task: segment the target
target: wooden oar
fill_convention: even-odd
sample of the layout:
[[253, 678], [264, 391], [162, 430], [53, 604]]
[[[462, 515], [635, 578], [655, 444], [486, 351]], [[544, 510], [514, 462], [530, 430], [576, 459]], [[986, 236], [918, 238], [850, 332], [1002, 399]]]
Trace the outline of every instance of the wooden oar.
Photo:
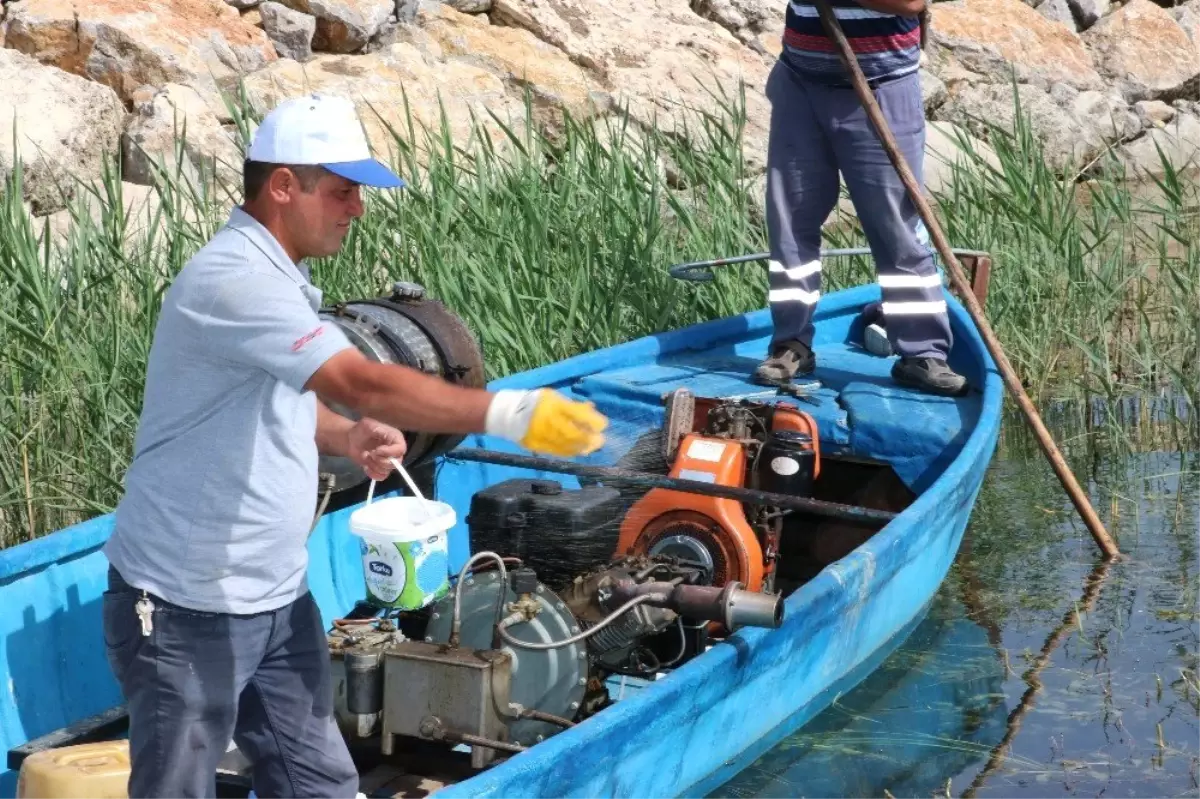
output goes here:
[[963, 302], [979, 330], [1008, 388], [1014, 394], [1044, 453], [1097, 544], [1107, 558], [1113, 559], [1121, 556], [1118, 547], [1105, 528], [1054, 442], [1006, 356], [1000, 343], [985, 318], [983, 309], [971, 289], [960, 264], [954, 254], [903, 155], [900, 151], [844, 33], [827, 0], [814, 0], [825, 30], [837, 46], [842, 62], [850, 73], [855, 90], [882, 144], [905, 186], [937, 249]]

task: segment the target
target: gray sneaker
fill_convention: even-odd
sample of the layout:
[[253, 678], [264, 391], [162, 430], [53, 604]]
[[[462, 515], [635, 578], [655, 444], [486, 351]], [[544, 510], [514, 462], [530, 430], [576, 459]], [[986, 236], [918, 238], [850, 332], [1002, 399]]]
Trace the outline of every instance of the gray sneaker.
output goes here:
[[756, 380], [770, 382], [789, 381], [797, 375], [807, 375], [815, 370], [815, 355], [809, 346], [797, 340], [790, 340], [772, 345], [769, 357], [758, 366], [753, 376]]
[[893, 380], [899, 384], [930, 393], [948, 396], [960, 396], [966, 393], [969, 387], [965, 378], [951, 370], [943, 359], [927, 358], [900, 358], [894, 364], [891, 373]]

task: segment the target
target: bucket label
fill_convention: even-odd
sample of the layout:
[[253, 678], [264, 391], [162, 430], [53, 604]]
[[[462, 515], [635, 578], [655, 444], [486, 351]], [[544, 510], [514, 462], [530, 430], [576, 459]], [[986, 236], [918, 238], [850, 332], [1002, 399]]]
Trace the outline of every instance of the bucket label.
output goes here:
[[390, 543], [379, 543], [363, 541], [361, 546], [366, 586], [370, 598], [377, 604], [407, 610], [415, 610], [435, 602], [447, 593], [449, 586], [447, 541], [445, 536], [435, 535], [421, 541]]
[[378, 599], [388, 604], [395, 602], [405, 588], [407, 570], [403, 554], [395, 545], [379, 545], [371, 543], [366, 545], [365, 559], [366, 563], [366, 582], [369, 593]]

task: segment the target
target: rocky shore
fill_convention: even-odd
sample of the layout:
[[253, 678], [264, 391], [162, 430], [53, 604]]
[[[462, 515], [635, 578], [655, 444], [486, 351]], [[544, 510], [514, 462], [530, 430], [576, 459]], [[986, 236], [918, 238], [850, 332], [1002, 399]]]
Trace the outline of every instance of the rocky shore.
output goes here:
[[[272, 0], [6, 0], [0, 16], [0, 177], [12, 170], [17, 148], [25, 168], [25, 198], [35, 216], [60, 212], [71, 192], [72, 178], [99, 178], [105, 152], [119, 159], [127, 185], [150, 186], [155, 158], [174, 163], [176, 134], [186, 123], [186, 159], [193, 165], [208, 162], [236, 179], [240, 157], [233, 116], [221, 94], [243, 84], [249, 101], [259, 110], [307, 90], [344, 93], [358, 102], [373, 143], [388, 158], [391, 128], [407, 130], [406, 108], [416, 124], [437, 128], [443, 108], [455, 139], [466, 141], [474, 118], [500, 147], [507, 134], [488, 112], [519, 125], [525, 116], [525, 92], [534, 98], [534, 125], [555, 126], [565, 112], [582, 121], [625, 112], [638, 126], [679, 127], [683, 107], [714, 108], [717, 85], [734, 92], [745, 81], [745, 158], [753, 171], [762, 171], [769, 107], [761, 91], [780, 44], [785, 8], [780, 0]], [[944, 176], [937, 163], [953, 156], [955, 135], [977, 136], [976, 146], [987, 150], [985, 122], [1012, 127], [1015, 92], [1052, 165], [1067, 179], [1116, 168], [1130, 175], [1158, 171], [1160, 148], [1177, 168], [1200, 161], [1200, 0], [1175, 4], [1167, 0], [952, 0], [935, 3], [923, 79], [931, 128], [926, 178], [935, 190]]]

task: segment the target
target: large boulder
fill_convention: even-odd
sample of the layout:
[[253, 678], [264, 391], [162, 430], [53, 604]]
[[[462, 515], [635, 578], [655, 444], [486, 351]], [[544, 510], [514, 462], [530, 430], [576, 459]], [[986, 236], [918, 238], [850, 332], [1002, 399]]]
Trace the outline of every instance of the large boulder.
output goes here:
[[526, 30], [489, 24], [486, 18], [461, 13], [444, 4], [423, 8], [420, 17], [421, 28], [438, 46], [443, 57], [466, 62], [492, 72], [510, 87], [510, 93], [517, 97], [527, 86], [535, 100], [558, 109], [565, 109], [578, 119], [607, 109], [608, 97], [598, 80], [568, 58], [563, 51], [538, 39]]
[[1149, 0], [1132, 0], [1102, 20], [1084, 34], [1083, 38], [1099, 70], [1119, 88], [1130, 102], [1149, 99], [1168, 100], [1193, 94], [1200, 79], [1200, 51], [1170, 12]]
[[[197, 185], [213, 173], [228, 186], [235, 189], [241, 173], [242, 153], [232, 133], [223, 126], [216, 103], [192, 87], [169, 83], [139, 105], [123, 136], [123, 174], [126, 180], [136, 184], [153, 185], [163, 169], [171, 178], [188, 180]], [[183, 146], [178, 156], [175, 148], [180, 138]]]
[[314, 50], [336, 53], [351, 53], [362, 50], [381, 30], [398, 5], [394, 0], [279, 0], [285, 5], [316, 18], [316, 29], [312, 44]]
[[274, 44], [277, 54], [282, 57], [302, 62], [307, 61], [313, 57], [312, 44], [316, 34], [317, 20], [312, 16], [279, 3], [265, 0], [258, 8], [263, 28]]
[[1173, 170], [1189, 172], [1193, 177], [1200, 171], [1200, 118], [1191, 114], [1179, 113], [1168, 123], [1149, 129], [1144, 136], [1118, 149], [1117, 154], [1119, 174], [1125, 178], [1136, 179], [1163, 177], [1168, 167]]
[[627, 109], [637, 123], [671, 132], [698, 131], [697, 112], [722, 114], [739, 102], [739, 88], [744, 85], [746, 124], [743, 134], [745, 156], [751, 169], [760, 168], [765, 158], [765, 146], [770, 108], [762, 90], [773, 59], [748, 48], [724, 28], [695, 14], [686, 0], [609, 0], [603, 4], [585, 0], [495, 0], [491, 15], [494, 22], [522, 28], [563, 50], [573, 61], [594, 70], [619, 105]]
[[775, 0], [694, 0], [692, 7], [695, 12], [719, 25], [732, 33], [740, 40], [749, 44], [756, 41], [765, 34], [781, 35], [784, 18], [783, 7]]
[[930, 42], [952, 50], [957, 63], [975, 73], [1003, 81], [1014, 70], [1018, 80], [1047, 88], [1056, 83], [1065, 83], [1080, 89], [1102, 89], [1104, 84], [1078, 34], [1064, 25], [1050, 20], [1020, 0], [960, 0], [960, 2], [934, 5], [930, 30]]
[[489, 110], [518, 131], [523, 130], [524, 108], [522, 101], [509, 95], [503, 81], [489, 70], [458, 60], [438, 61], [410, 42], [400, 42], [368, 55], [320, 55], [304, 64], [284, 58], [246, 79], [245, 89], [256, 112], [265, 113], [283, 100], [310, 92], [341, 94], [354, 102], [376, 155], [386, 160], [394, 157], [396, 149], [393, 134], [407, 139], [410, 112], [418, 141], [407, 143], [420, 149], [426, 145], [424, 130], [439, 136], [443, 108], [451, 137], [457, 144], [466, 145], [473, 129], [472, 114], [478, 122], [481, 130], [497, 147], [504, 147], [508, 139], [502, 128], [490, 118]]
[[[65, 207], [66, 201], [75, 194], [76, 178], [85, 181], [101, 177], [105, 156], [114, 159], [118, 156], [125, 109], [113, 89], [48, 66], [14, 50], [0, 49], [0, 131], [0, 177], [7, 178], [19, 157], [24, 169], [24, 195], [37, 215], [48, 214]], [[13, 135], [14, 122], [16, 126], [16, 142]]]
[[1048, 165], [1057, 170], [1079, 169], [1098, 156], [1108, 145], [1136, 135], [1141, 129], [1140, 119], [1116, 96], [1094, 91], [1079, 92], [1064, 84], [1057, 85], [1052, 93], [1028, 84], [1017, 84], [1015, 97], [1012, 84], [965, 85], [952, 95], [938, 111], [938, 118], [961, 125], [979, 136], [986, 137], [990, 126], [1009, 134], [1016, 131], [1017, 102], [1035, 137], [1039, 139]]
[[[948, 122], [934, 121], [927, 124], [923, 176], [926, 193], [938, 199], [952, 188], [956, 168], [969, 172], [978, 172], [981, 168], [1000, 169], [1000, 162], [995, 152], [986, 142], [974, 136], [965, 128]], [[971, 247], [972, 243], [956, 243], [956, 246]]]
[[244, 21], [236, 9], [222, 0], [20, 0], [9, 12], [6, 46], [36, 57], [39, 61], [112, 87], [123, 100], [130, 103], [133, 92], [145, 84], [159, 86], [175, 82], [211, 87], [215, 78], [221, 85], [232, 85], [239, 76], [256, 70], [278, 58], [265, 32]]

